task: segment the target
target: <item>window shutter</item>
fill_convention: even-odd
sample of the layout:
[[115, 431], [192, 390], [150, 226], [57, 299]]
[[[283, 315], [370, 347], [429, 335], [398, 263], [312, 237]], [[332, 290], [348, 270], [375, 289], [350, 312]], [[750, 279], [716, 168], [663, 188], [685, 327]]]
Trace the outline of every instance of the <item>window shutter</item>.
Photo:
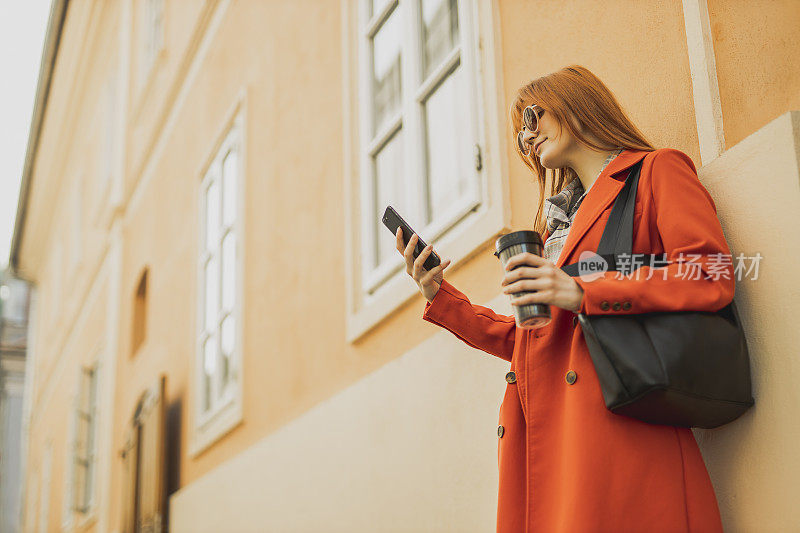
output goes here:
[[134, 533], [135, 527], [137, 480], [139, 448], [138, 427], [134, 420], [126, 433], [126, 443], [124, 448], [121, 452], [123, 463], [122, 512], [122, 533]]
[[165, 489], [164, 485], [165, 467], [165, 399], [166, 377], [162, 376], [157, 384], [143, 393], [139, 401], [129, 429], [126, 447], [122, 454], [125, 465], [125, 474], [123, 510], [123, 532], [128, 533], [138, 532], [159, 533], [164, 532]]

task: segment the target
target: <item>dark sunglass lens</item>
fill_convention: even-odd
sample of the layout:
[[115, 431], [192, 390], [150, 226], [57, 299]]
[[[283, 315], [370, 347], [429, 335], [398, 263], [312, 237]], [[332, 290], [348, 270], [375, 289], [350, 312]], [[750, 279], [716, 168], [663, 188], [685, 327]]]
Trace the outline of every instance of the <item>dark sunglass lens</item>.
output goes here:
[[524, 123], [525, 127], [531, 131], [536, 131], [538, 124], [538, 117], [537, 115], [532, 107], [526, 107], [524, 111], [523, 118]]
[[527, 154], [529, 150], [528, 149], [523, 140], [523, 133], [524, 132], [520, 131], [517, 136], [517, 140], [518, 146], [520, 150], [523, 154]]
[[531, 126], [532, 124], [532, 111], [530, 107], [526, 107], [524, 110], [523, 115], [523, 125], [530, 130], [532, 130]]

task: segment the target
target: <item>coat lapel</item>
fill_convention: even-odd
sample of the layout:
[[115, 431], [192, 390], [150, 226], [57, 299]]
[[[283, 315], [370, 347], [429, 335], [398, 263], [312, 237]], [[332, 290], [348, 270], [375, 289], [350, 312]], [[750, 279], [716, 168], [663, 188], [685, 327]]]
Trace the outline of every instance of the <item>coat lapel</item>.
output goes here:
[[613, 160], [606, 167], [598, 177], [584, 198], [578, 210], [556, 264], [557, 267], [563, 267], [571, 257], [573, 251], [604, 210], [611, 205], [624, 185], [624, 180], [627, 176], [626, 170], [646, 156], [650, 151], [624, 150]]

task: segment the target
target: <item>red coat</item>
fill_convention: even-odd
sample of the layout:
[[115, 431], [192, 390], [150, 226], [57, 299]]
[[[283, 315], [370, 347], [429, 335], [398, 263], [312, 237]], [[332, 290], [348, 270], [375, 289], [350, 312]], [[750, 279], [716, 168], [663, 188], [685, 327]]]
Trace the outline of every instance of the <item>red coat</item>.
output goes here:
[[[535, 330], [517, 328], [513, 316], [497, 314], [489, 308], [474, 304], [445, 279], [431, 304], [426, 302], [423, 318], [452, 332], [467, 344], [510, 362], [516, 380], [508, 384], [500, 409], [498, 447], [499, 482], [497, 532], [680, 532], [720, 532], [722, 528], [716, 497], [701, 454], [690, 429], [647, 423], [607, 411], [583, 334], [574, 313], [551, 305], [551, 323]], [[667, 280], [660, 268], [647, 280], [648, 266], [642, 267], [639, 279], [614, 279], [616, 272], [605, 272], [602, 278], [590, 281], [574, 278], [585, 291], [581, 311], [588, 314], [619, 314], [666, 310], [716, 310], [728, 304], [734, 297], [735, 281], [732, 268], [723, 269], [729, 277], [684, 276], [677, 263], [680, 254], [702, 254], [698, 261], [706, 273], [712, 270], [710, 254], [730, 254], [711, 196], [699, 181], [692, 160], [679, 150], [659, 149], [653, 152], [625, 150], [607, 165], [582, 202], [556, 266], [577, 262], [581, 250], [596, 250], [614, 201], [630, 166], [643, 158], [635, 209], [633, 253], [666, 253], [669, 261]], [[571, 370], [578, 376], [571, 384], [564, 377]], [[498, 291], [502, 278], [498, 261]]]

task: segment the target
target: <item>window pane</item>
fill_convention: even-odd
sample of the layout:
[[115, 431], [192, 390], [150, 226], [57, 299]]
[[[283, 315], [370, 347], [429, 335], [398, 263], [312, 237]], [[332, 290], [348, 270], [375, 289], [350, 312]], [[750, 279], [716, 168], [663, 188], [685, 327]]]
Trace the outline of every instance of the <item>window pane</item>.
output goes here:
[[222, 354], [221, 361], [222, 365], [221, 372], [222, 391], [229, 380], [230, 370], [230, 363], [232, 354], [234, 349], [235, 337], [235, 333], [234, 329], [235, 321], [232, 315], [230, 315], [222, 322], [221, 334]]
[[217, 322], [217, 316], [219, 305], [219, 280], [218, 263], [216, 257], [211, 257], [206, 264], [205, 271], [205, 328], [212, 331], [216, 328]]
[[213, 250], [217, 246], [219, 226], [219, 189], [216, 178], [208, 187], [206, 192], [205, 213], [206, 230], [205, 234], [206, 238], [206, 250]]
[[216, 336], [210, 336], [206, 341], [204, 346], [203, 369], [204, 374], [203, 375], [203, 406], [204, 410], [208, 410], [210, 408], [211, 400], [211, 380], [216, 370], [217, 348]]
[[373, 133], [378, 131], [385, 121], [399, 110], [401, 103], [401, 73], [400, 69], [401, 47], [401, 29], [399, 8], [395, 10], [384, 23], [373, 39], [373, 106], [374, 110]]
[[236, 151], [231, 151], [227, 155], [223, 164], [223, 225], [232, 225], [236, 216], [236, 201], [237, 195], [236, 184], [238, 161], [238, 155]]
[[463, 76], [463, 68], [459, 67], [447, 78], [429, 98], [425, 104], [426, 137], [428, 160], [428, 183], [431, 213], [440, 213], [450, 205], [454, 199], [462, 196], [467, 192], [468, 180], [473, 171], [471, 157], [471, 152], [473, 143], [469, 135], [468, 118], [471, 111], [467, 108]]
[[405, 203], [405, 196], [403, 192], [403, 172], [404, 168], [403, 153], [403, 131], [399, 130], [376, 156], [374, 161], [375, 179], [375, 201], [373, 220], [378, 224], [377, 247], [378, 256], [372, 266], [375, 266], [397, 253], [393, 239], [386, 239], [384, 234], [385, 228], [380, 221], [387, 205], [392, 205], [400, 213], [408, 212]]
[[457, 5], [456, 0], [421, 0], [421, 9], [423, 21], [423, 68], [424, 78], [429, 75], [452, 49], [458, 45], [459, 33]]
[[236, 259], [236, 241], [234, 232], [230, 232], [224, 237], [222, 248], [222, 304], [224, 309], [231, 310], [233, 309], [235, 297], [235, 281]]

